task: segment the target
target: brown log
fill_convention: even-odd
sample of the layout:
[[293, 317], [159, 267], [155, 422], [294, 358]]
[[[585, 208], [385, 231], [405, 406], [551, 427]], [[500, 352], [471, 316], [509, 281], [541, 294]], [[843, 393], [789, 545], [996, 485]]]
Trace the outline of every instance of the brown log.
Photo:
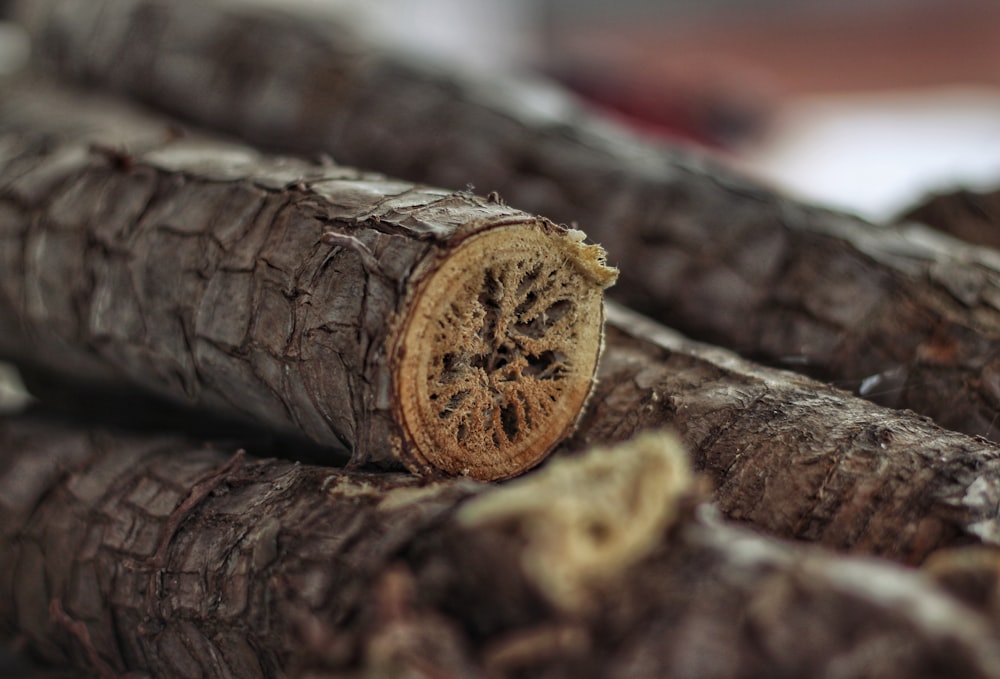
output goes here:
[[[728, 352], [688, 341], [618, 307], [611, 307], [612, 321], [596, 396], [567, 452], [596, 443], [622, 441], [645, 429], [668, 426], [680, 432], [699, 469], [705, 471], [717, 487], [716, 500], [727, 515], [785, 537], [809, 540], [852, 551], [882, 555], [919, 564], [937, 548], [967, 543], [1000, 544], [1000, 447], [944, 430], [913, 414], [883, 409], [812, 380], [740, 360]], [[82, 97], [39, 85], [20, 85], [7, 91], [22, 93], [0, 102], [0, 130], [4, 120], [28, 132], [54, 116], [52, 111], [73, 111], [68, 120], [52, 122], [54, 127], [99, 129], [108, 124], [107, 111], [117, 110], [111, 101]], [[108, 250], [90, 248], [87, 263], [73, 263], [85, 248], [55, 248], [49, 241], [44, 251], [57, 279], [41, 286], [33, 277], [48, 273], [42, 266], [33, 269], [17, 257], [31, 250], [20, 245], [2, 249], [13, 263], [8, 270], [27, 272], [30, 290], [39, 289], [47, 306], [6, 306], [17, 319], [32, 318], [33, 309], [64, 309], [87, 297], [65, 286], [65, 271], [95, 271], [71, 277], [84, 291], [108, 258]], [[122, 193], [117, 205], [108, 200], [130, 181], [149, 176], [143, 153], [132, 153], [127, 167], [117, 167], [123, 154], [97, 150], [96, 171], [116, 178], [97, 203], [81, 199], [91, 188], [73, 179], [52, 195], [41, 190], [40, 204], [69, 204], [73, 214], [89, 214], [90, 223], [105, 225], [115, 220], [101, 216], [101, 210], [127, 204]], [[78, 411], [80, 402], [120, 411], [130, 420], [148, 417], [137, 404], [78, 395], [67, 381], [66, 358], [92, 351], [116, 361], [110, 346], [96, 342], [73, 345], [61, 340], [39, 357], [53, 355], [50, 368], [65, 368], [42, 395], [58, 394]], [[138, 146], [151, 129], [148, 118], [121, 110], [112, 117]], [[242, 366], [245, 351], [216, 343], [212, 357]], [[79, 343], [79, 327], [58, 328], [56, 337]], [[191, 246], [175, 238], [178, 254], [165, 249], [159, 256], [182, 258]], [[145, 210], [144, 225], [159, 223], [163, 207]], [[167, 192], [152, 204], [172, 206], [176, 193]], [[335, 419], [351, 415], [337, 408], [332, 400], [329, 411]], [[42, 220], [30, 228], [43, 233], [55, 227]], [[150, 364], [137, 364], [133, 376], [149, 381], [143, 372]], [[210, 377], [212, 364], [200, 367], [199, 378]], [[49, 346], [40, 334], [29, 349]], [[235, 202], [219, 204], [219, 214], [234, 208]], [[260, 420], [273, 422], [276, 415], [261, 411]], [[0, 285], [17, 285], [17, 276], [9, 276]], [[163, 124], [151, 127], [159, 143]], [[152, 317], [163, 305], [153, 297]], [[7, 300], [32, 300], [18, 292]], [[253, 392], [243, 388], [228, 399]], [[132, 353], [146, 356], [139, 344]], [[191, 418], [191, 412], [169, 415]], [[21, 178], [16, 186], [33, 185]], [[206, 285], [195, 276], [193, 285]]]
[[[1000, 545], [1000, 446], [944, 429], [917, 415], [883, 408], [802, 376], [752, 364], [724, 350], [697, 344], [615, 305], [609, 305], [606, 346], [599, 370], [597, 387], [573, 437], [555, 449], [553, 456], [569, 456], [591, 445], [624, 442], [642, 431], [667, 427], [678, 431], [697, 469], [711, 479], [715, 504], [729, 517], [781, 537], [806, 540], [860, 554], [876, 554], [916, 565], [941, 548], [969, 544]], [[195, 411], [168, 408], [166, 403], [137, 401], [134, 394], [110, 394], [81, 389], [57, 375], [37, 394], [48, 405], [54, 402], [83, 419], [147, 428], [181, 430], [196, 438], [253, 438], [244, 446], [251, 452], [319, 462], [323, 450], [307, 450], [296, 440], [275, 439], [266, 431], [249, 431], [242, 423], [219, 423]]]
[[170, 438], [142, 437], [27, 419], [0, 422], [0, 626], [47, 663], [88, 667], [106, 678], [130, 671], [165, 677], [370, 676], [471, 677], [744, 677], [761, 676], [1000, 677], [1000, 648], [986, 620], [902, 567], [781, 543], [720, 523], [709, 510], [692, 505], [691, 477], [673, 439], [651, 435], [619, 448], [593, 450], [498, 488], [463, 480], [429, 481], [399, 474], [367, 474], [243, 457]]
[[8, 83], [0, 107], [0, 317], [0, 351], [6, 358], [37, 363], [80, 379], [135, 384], [185, 403], [250, 417], [277, 428], [299, 430], [317, 442], [351, 452], [351, 463], [403, 464], [411, 470], [492, 479], [508, 477], [538, 463], [572, 429], [591, 390], [601, 345], [603, 289], [615, 279], [599, 247], [581, 244], [583, 236], [487, 198], [418, 186], [333, 165], [265, 156], [245, 147], [204, 139], [174, 137], [163, 122], [44, 86]]
[[957, 430], [1000, 440], [1000, 264], [995, 256], [940, 239], [919, 226], [885, 228], [797, 203], [706, 157], [662, 147], [590, 115], [562, 91], [544, 83], [471, 76], [366, 42], [339, 24], [313, 16], [213, 2], [179, 3], [160, 0], [25, 0], [15, 13], [34, 34], [36, 51], [67, 74], [125, 92], [187, 118], [243, 136], [256, 143], [297, 152], [330, 151], [338, 160], [437, 185], [496, 190], [513, 205], [568, 223], [576, 222], [607, 249], [624, 274], [614, 296], [690, 335], [722, 344], [749, 356], [806, 371], [890, 406], [911, 408]]
[[919, 222], [967, 242], [1000, 249], [1000, 189], [989, 191], [975, 191], [967, 189], [959, 189], [954, 191], [931, 195], [918, 204], [908, 209], [897, 220], [901, 222]]
[[[287, 359], [309, 388], [320, 379], [307, 369], [317, 350], [305, 338], [327, 340], [329, 332], [307, 333], [319, 321], [308, 315], [326, 290], [294, 296], [288, 290], [306, 290], [312, 275], [307, 265], [294, 283], [275, 277], [278, 257], [253, 255], [267, 264], [252, 270], [259, 314], [291, 316], [285, 301], [310, 300], [294, 309], [305, 316], [295, 323], [300, 357], [265, 354], [254, 329], [282, 327], [275, 319], [251, 324], [244, 342], [220, 342], [209, 320], [231, 323], [234, 316], [219, 313], [220, 294], [209, 294], [216, 280], [246, 248], [263, 248], [252, 234], [263, 232], [276, 243], [273, 211], [260, 206], [268, 200], [286, 200], [293, 176], [277, 191], [246, 184], [242, 174], [200, 183], [206, 168], [184, 174], [184, 183], [175, 187], [163, 182], [178, 175], [162, 169], [162, 151], [141, 151], [142, 145], [161, 144], [164, 126], [110, 101], [35, 84], [17, 84], [0, 104], [0, 130], [9, 129], [23, 145], [49, 120], [54, 130], [104, 129], [112, 121], [136, 149], [130, 155], [99, 148], [78, 155], [81, 166], [67, 165], [59, 185], [50, 189], [42, 180], [63, 147], [50, 145], [39, 167], [0, 191], [6, 198], [5, 271], [15, 272], [0, 279], [0, 313], [11, 320], [4, 329], [27, 323], [32, 335], [0, 334], [0, 347], [43, 364], [58, 378], [39, 396], [61, 395], [73, 408], [97, 417], [89, 403], [122, 412], [129, 421], [148, 417], [130, 395], [108, 401], [75, 392], [67, 378], [119, 376], [194, 403], [256, 415], [261, 423], [285, 427], [289, 410], [268, 391], [256, 401], [265, 361]], [[967, 543], [1000, 544], [1000, 446], [941, 429], [914, 414], [883, 409], [807, 378], [742, 361], [726, 351], [700, 346], [615, 306], [596, 393], [575, 439], [564, 450], [627, 440], [644, 429], [670, 427], [680, 433], [699, 470], [705, 471], [716, 487], [716, 501], [727, 515], [781, 536], [918, 563], [937, 548]], [[320, 226], [307, 222], [302, 262], [342, 261], [332, 267], [347, 276], [364, 268], [363, 256], [347, 247], [330, 252], [316, 241], [332, 227], [326, 220]], [[234, 230], [240, 238], [205, 239], [204, 218], [179, 202], [184, 194], [209, 190], [217, 192], [204, 208], [216, 216], [212, 233], [221, 233], [248, 211], [262, 214]], [[350, 226], [384, 262], [393, 255], [385, 241], [405, 244], [405, 231], [365, 232], [407, 219], [384, 208], [380, 223]], [[181, 304], [150, 275], [175, 276], [170, 262], [197, 262], [181, 291], [194, 311], [178, 315]], [[321, 412], [336, 424], [352, 418], [364, 422], [366, 401], [330, 397]], [[125, 221], [135, 203], [145, 206], [125, 245], [105, 234]], [[504, 206], [448, 193], [445, 200], [500, 211]], [[157, 238], [166, 238], [134, 274], [126, 253], [151, 253]], [[126, 319], [139, 308], [147, 334], [128, 334], [136, 324]], [[191, 138], [166, 143], [179, 150], [208, 143]], [[4, 177], [27, 165], [30, 153], [0, 172]], [[312, 211], [332, 194], [303, 196]], [[170, 412], [170, 426], [199, 414]], [[126, 284], [136, 276], [137, 284], [112, 287], [116, 266]], [[294, 380], [273, 383], [295, 397]], [[331, 378], [326, 390], [344, 389], [344, 381]], [[284, 159], [282, 169], [291, 176], [295, 161]], [[357, 351], [352, 330], [343, 344]], [[326, 177], [345, 170], [321, 166]], [[239, 207], [246, 195], [254, 199], [250, 208]], [[294, 218], [278, 221], [286, 231]], [[172, 379], [184, 386], [168, 392]], [[368, 184], [386, 180], [366, 175]], [[33, 186], [38, 197], [23, 197]], [[380, 459], [369, 443], [368, 456]], [[120, 300], [109, 305], [100, 295]], [[144, 201], [129, 200], [137, 191]]]
[[729, 518], [747, 522], [777, 536], [815, 541], [844, 550], [882, 555], [917, 564], [938, 548], [971, 543], [1000, 544], [1000, 445], [941, 428], [925, 417], [881, 407], [801, 375], [753, 364], [727, 351], [692, 342], [628, 310], [608, 304], [607, 348], [600, 364], [598, 387], [574, 437], [558, 449], [557, 455], [593, 445], [626, 441], [642, 430], [669, 427], [678, 432], [697, 469], [713, 481], [715, 502]]

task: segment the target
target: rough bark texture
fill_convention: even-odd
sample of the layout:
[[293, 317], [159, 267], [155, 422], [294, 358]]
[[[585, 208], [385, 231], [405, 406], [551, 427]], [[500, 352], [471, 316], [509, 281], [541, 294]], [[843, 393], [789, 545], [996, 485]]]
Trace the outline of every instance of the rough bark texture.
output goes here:
[[514, 82], [459, 73], [367, 44], [338, 25], [312, 17], [204, 2], [177, 3], [160, 0], [30, 0], [18, 4], [17, 16], [33, 30], [37, 50], [65, 73], [124, 91], [185, 117], [242, 135], [258, 143], [295, 151], [327, 150], [341, 161], [439, 185], [499, 191], [511, 204], [580, 226], [607, 248], [624, 273], [616, 297], [687, 333], [773, 363], [794, 366], [891, 406], [913, 408], [952, 428], [997, 439], [1000, 402], [1000, 263], [996, 256], [944, 240], [919, 227], [880, 228], [848, 216], [802, 206], [701, 157], [664, 149], [589, 116], [561, 91], [542, 83]]
[[[117, 371], [163, 391], [162, 380], [195, 391], [187, 400], [245, 413], [256, 404], [261, 424], [284, 424], [288, 412], [275, 395], [279, 387], [298, 397], [297, 374], [308, 387], [330, 371], [313, 378], [306, 359], [320, 350], [306, 341], [311, 322], [327, 323], [326, 315], [310, 316], [324, 290], [307, 296], [308, 265], [294, 282], [275, 277], [283, 265], [277, 256], [229, 274], [225, 265], [267, 246], [252, 237], [278, 239], [271, 210], [259, 206], [289, 193], [226, 177], [200, 182], [198, 172], [187, 172], [177, 187], [162, 183], [177, 173], [160, 169], [153, 151], [125, 156], [90, 150], [54, 167], [61, 145], [32, 165], [23, 154], [0, 174], [19, 172], [17, 181], [3, 185], [4, 237], [18, 245], [1, 248], [9, 274], [0, 279], [0, 309], [12, 330], [26, 320], [37, 328], [28, 344], [7, 329], [0, 342], [63, 372], [49, 393], [65, 390], [69, 400], [123, 409], [67, 389], [66, 370], [75, 369], [77, 378]], [[644, 428], [671, 427], [682, 433], [699, 469], [706, 471], [718, 487], [717, 500], [727, 515], [782, 535], [918, 563], [935, 548], [967, 542], [999, 543], [1000, 451], [995, 445], [942, 430], [918, 416], [880, 408], [805, 378], [750, 364], [727, 353], [687, 342], [616, 307], [596, 398], [574, 445], [625, 440]], [[288, 303], [303, 316], [279, 343], [267, 339], [277, 323], [250, 323], [246, 343], [217, 341], [206, 329], [233, 322], [212, 287], [236, 290], [214, 282], [220, 276], [250, 276], [260, 281], [253, 303], [289, 316]], [[106, 125], [106, 101], [89, 113], [85, 101], [74, 97], [69, 108], [59, 94], [29, 86], [33, 96], [7, 99], [0, 106], [0, 124], [28, 120], [16, 129], [33, 130], [51, 111], [72, 110], [73, 130], [91, 120]], [[200, 218], [180, 202], [183, 192], [217, 191], [206, 207], [216, 217], [215, 232], [244, 219], [233, 238], [197, 239], [186, 230]], [[363, 268], [363, 257], [350, 248], [328, 251], [315, 240], [332, 226], [324, 219], [320, 226], [307, 221], [303, 262], [342, 261], [339, 271]], [[258, 393], [261, 365], [278, 358], [288, 359], [294, 371], [276, 379], [262, 401], [243, 402]], [[368, 402], [330, 399], [322, 412], [338, 423], [364, 413]], [[175, 258], [198, 262], [181, 291], [146, 275], [175, 276], [169, 265]], [[150, 142], [146, 119], [115, 115], [134, 147]], [[124, 248], [108, 248], [110, 234], [139, 210], [143, 213]], [[263, 216], [247, 217], [236, 197], [254, 195]], [[383, 259], [392, 255], [379, 245], [381, 233], [367, 232], [375, 240], [365, 247]], [[139, 306], [147, 320], [132, 335], [133, 323], [124, 322]], [[465, 195], [440, 198], [463, 207], [481, 204]], [[271, 356], [267, 348], [297, 347], [301, 355]], [[199, 295], [204, 312], [178, 312]], [[320, 197], [298, 187], [312, 203], [332, 200], [330, 189]], [[29, 135], [3, 136], [12, 147], [28, 143]], [[339, 347], [362, 351], [350, 333]], [[128, 252], [153, 254], [148, 259], [128, 260]], [[101, 289], [118, 302], [102, 302]], [[346, 386], [331, 378], [329, 390]], [[25, 213], [48, 218], [26, 221]], [[406, 240], [394, 231], [392, 243]]]
[[607, 347], [600, 366], [598, 387], [574, 437], [559, 449], [568, 452], [592, 445], [626, 441], [642, 430], [668, 427], [678, 432], [696, 467], [715, 483], [714, 501], [729, 518], [750, 523], [778, 536], [816, 541], [834, 547], [919, 563], [935, 549], [969, 542], [1000, 543], [1000, 446], [941, 428], [925, 417], [881, 407], [800, 375], [753, 364], [724, 350], [695, 343], [614, 304], [608, 306]]
[[[1000, 545], [1000, 446], [941, 428], [923, 416], [880, 407], [799, 375], [753, 364], [725, 350], [699, 345], [614, 304], [608, 307], [607, 345], [601, 361], [598, 385], [574, 436], [553, 451], [556, 456], [570, 456], [589, 445], [624, 442], [642, 431], [667, 428], [678, 431], [697, 469], [710, 478], [716, 504], [730, 517], [781, 537], [808, 540], [860, 554], [876, 554], [916, 565], [937, 549], [966, 544]], [[185, 431], [197, 438], [252, 437], [248, 451], [306, 461], [322, 460], [322, 450], [305, 449], [301, 442], [235, 428], [238, 423], [220, 422], [155, 402], [137, 402], [133, 394], [95, 392], [67, 384], [63, 376], [31, 374], [28, 383], [42, 401], [89, 420]]]
[[615, 279], [599, 247], [581, 244], [583, 236], [485, 198], [408, 184], [331, 165], [264, 156], [247, 148], [204, 139], [172, 138], [163, 122], [47, 86], [7, 82], [0, 105], [0, 305], [0, 352], [8, 358], [40, 364], [81, 379], [130, 382], [183, 402], [258, 419], [276, 428], [297, 429], [318, 442], [351, 451], [353, 463], [404, 464], [411, 470], [503, 479], [534, 465], [572, 430], [591, 388], [601, 344], [603, 288]]
[[158, 676], [495, 677], [652, 677], [854, 676], [863, 677], [1000, 676], [1000, 650], [985, 619], [903, 568], [783, 544], [718, 523], [706, 509], [694, 511], [682, 455], [670, 439], [651, 437], [617, 449], [591, 451], [577, 459], [556, 461], [537, 473], [497, 489], [463, 480], [430, 482], [410, 476], [361, 474], [252, 458], [193, 446], [183, 440], [132, 436], [23, 419], [0, 423], [0, 624], [39, 659], [85, 667], [106, 678], [130, 671]]
[[948, 193], [942, 193], [928, 197], [925, 201], [909, 210], [898, 219], [902, 222], [920, 222], [967, 242], [1000, 249], [1000, 189], [979, 192], [963, 189]]

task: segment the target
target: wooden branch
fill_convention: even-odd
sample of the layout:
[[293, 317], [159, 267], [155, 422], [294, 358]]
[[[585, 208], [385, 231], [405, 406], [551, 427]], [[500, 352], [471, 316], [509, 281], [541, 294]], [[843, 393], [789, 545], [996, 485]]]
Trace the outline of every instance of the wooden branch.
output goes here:
[[608, 308], [607, 349], [601, 363], [598, 387], [575, 435], [559, 451], [625, 441], [644, 430], [669, 427], [679, 433], [696, 467], [715, 483], [714, 501], [729, 518], [747, 522], [774, 535], [820, 542], [829, 546], [919, 563], [937, 548], [975, 542], [1000, 545], [1000, 445], [940, 428], [925, 417], [878, 406], [802, 376], [753, 364], [724, 350], [695, 343], [612, 303]]
[[810, 372], [890, 406], [914, 409], [960, 431], [1000, 440], [1000, 262], [996, 256], [941, 239], [920, 226], [885, 228], [795, 203], [721, 165], [694, 154], [665, 149], [587, 114], [560, 90], [545, 84], [473, 77], [365, 42], [335, 23], [280, 11], [212, 3], [31, 0], [19, 3], [17, 15], [34, 32], [36, 51], [66, 74], [123, 91], [189, 119], [242, 135], [258, 144], [304, 153], [329, 152], [342, 161], [438, 185], [498, 192], [512, 204], [582, 228], [605, 247], [624, 274], [614, 296], [693, 336], [727, 345], [745, 355]]
[[414, 676], [441, 677], [572, 676], [665, 676], [678, 677], [825, 676], [836, 670], [855, 677], [1000, 676], [1000, 650], [987, 620], [904, 568], [779, 543], [718, 522], [709, 510], [692, 505], [691, 479], [682, 454], [670, 438], [652, 435], [618, 448], [593, 450], [498, 488], [461, 480], [431, 482], [407, 475], [356, 473], [232, 455], [179, 440], [74, 428], [48, 420], [25, 418], [0, 422], [0, 625], [46, 662], [87, 667], [110, 676], [130, 671], [159, 676]]
[[[122, 384], [146, 384], [164, 394], [178, 373], [194, 380], [168, 393], [239, 413], [255, 413], [260, 423], [285, 425], [286, 409], [267, 410], [275, 392], [260, 392], [262, 351], [258, 331], [283, 327], [274, 318], [291, 316], [287, 303], [304, 315], [294, 326], [302, 344], [287, 356], [294, 377], [315, 353], [304, 329], [328, 319], [314, 313], [325, 290], [311, 282], [312, 271], [335, 258], [337, 272], [386, 283], [372, 271], [394, 255], [380, 241], [392, 221], [421, 216], [420, 208], [343, 229], [345, 237], [369, 240], [365, 251], [320, 243], [331, 224], [309, 221], [319, 207], [332, 211], [330, 187], [319, 197], [309, 188], [283, 188], [299, 182], [294, 167], [326, 173], [323, 187], [345, 185], [330, 173], [351, 171], [280, 160], [288, 182], [274, 191], [243, 181], [243, 170], [207, 180], [205, 167], [182, 174], [162, 167], [164, 151], [141, 150], [142, 144], [161, 144], [164, 126], [100, 100], [32, 84], [6, 90], [19, 93], [0, 102], [0, 129], [12, 125], [20, 144], [57, 110], [72, 113], [52, 128], [101, 130], [111, 120], [134, 132], [128, 163], [119, 162], [120, 151], [86, 149], [73, 156], [73, 146], [50, 145], [44, 162], [3, 189], [11, 247], [0, 248], [12, 273], [0, 280], [8, 329], [27, 322], [34, 333], [20, 340], [8, 331], [0, 337], [13, 355], [29, 356], [57, 378], [39, 396], [55, 395], [76, 410], [91, 403], [127, 414], [129, 420], [149, 418], [131, 394], [109, 400], [77, 392], [67, 376], [118, 376], [119, 356], [128, 357]], [[562, 451], [625, 440], [646, 429], [670, 427], [680, 432], [696, 463], [715, 482], [717, 502], [726, 514], [779, 535], [919, 563], [937, 548], [970, 542], [1000, 544], [1000, 447], [941, 429], [914, 414], [883, 409], [807, 378], [745, 362], [726, 351], [695, 344], [614, 305], [597, 391], [575, 437]], [[280, 241], [269, 210], [250, 218], [264, 201], [290, 198], [290, 191], [309, 205], [303, 272], [291, 283], [271, 278], [286, 261], [273, 254], [239, 270], [259, 280], [253, 303], [263, 308], [242, 343], [214, 341], [205, 330], [237, 319], [220, 304], [247, 305], [208, 294], [228, 261]], [[329, 398], [321, 412], [334, 423], [363, 418], [366, 401]], [[180, 212], [180, 196], [212, 190], [210, 221], [189, 207]], [[174, 274], [185, 270], [183, 292], [144, 281], [149, 272]], [[449, 205], [505, 209], [465, 195], [432, 194]], [[206, 141], [187, 138], [166, 144], [177, 152], [194, 147], [201, 159]], [[128, 239], [105, 235], [141, 209]], [[349, 293], [333, 305], [349, 321], [358, 297]], [[361, 175], [345, 184], [354, 190], [390, 180]], [[28, 154], [0, 173], [6, 176], [35, 156]], [[291, 378], [272, 382], [294, 396]], [[405, 230], [395, 230], [390, 242], [406, 244]], [[143, 326], [127, 320], [139, 304]], [[129, 253], [156, 253], [151, 259], [128, 260]], [[307, 290], [310, 284], [320, 292], [286, 296], [288, 290]], [[62, 177], [58, 186], [46, 189], [45, 177]], [[339, 350], [355, 349], [350, 332]], [[54, 164], [67, 155], [83, 165]], [[170, 412], [170, 417], [205, 418], [198, 414]], [[212, 223], [208, 239], [195, 225]], [[331, 380], [327, 390], [344, 389], [343, 381]], [[370, 443], [366, 456], [385, 459]], [[285, 234], [295, 219], [278, 220]], [[158, 250], [150, 245], [156, 238], [168, 239]], [[134, 327], [149, 328], [148, 334], [129, 334]], [[318, 331], [319, 339], [346, 337]], [[23, 197], [35, 186], [38, 198]], [[26, 220], [26, 213], [47, 219]], [[64, 168], [46, 175], [41, 169]]]
[[4, 274], [0, 287], [0, 351], [8, 358], [39, 363], [79, 379], [139, 385], [178, 401], [250, 417], [280, 429], [297, 429], [320, 443], [351, 451], [352, 463], [403, 464], [411, 470], [494, 479], [512, 476], [538, 463], [573, 427], [591, 390], [602, 339], [602, 290], [615, 279], [599, 247], [582, 244], [583, 235], [484, 198], [419, 186], [335, 166], [260, 155], [249, 148], [203, 139], [173, 137], [161, 121], [42, 86], [7, 84], [0, 108], [0, 249]]
[[912, 207], [897, 219], [901, 222], [919, 222], [967, 242], [1000, 249], [1000, 189], [979, 192], [962, 189], [947, 193], [943, 193], [930, 196], [921, 203]]

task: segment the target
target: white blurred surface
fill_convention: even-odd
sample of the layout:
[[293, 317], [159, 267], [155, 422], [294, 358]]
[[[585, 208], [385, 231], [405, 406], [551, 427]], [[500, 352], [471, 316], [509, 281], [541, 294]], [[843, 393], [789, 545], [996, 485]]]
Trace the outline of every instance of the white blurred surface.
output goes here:
[[950, 88], [919, 91], [803, 98], [790, 101], [774, 122], [772, 133], [761, 146], [743, 155], [751, 170], [803, 199], [854, 212], [875, 221], [891, 217], [921, 199], [926, 193], [955, 187], [986, 188], [1000, 184], [1000, 90]]

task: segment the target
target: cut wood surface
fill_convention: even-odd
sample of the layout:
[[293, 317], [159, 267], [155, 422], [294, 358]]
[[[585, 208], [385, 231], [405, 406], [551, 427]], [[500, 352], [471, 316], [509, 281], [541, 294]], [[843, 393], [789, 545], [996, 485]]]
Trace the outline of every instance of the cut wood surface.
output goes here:
[[134, 671], [155, 676], [498, 677], [752, 677], [759, 676], [1000, 677], [1000, 649], [987, 619], [938, 590], [920, 572], [782, 543], [722, 524], [696, 502], [683, 454], [671, 438], [651, 435], [621, 447], [588, 451], [498, 488], [463, 480], [431, 481], [401, 474], [368, 474], [250, 458], [177, 439], [78, 428], [26, 417], [0, 422], [0, 627], [49, 664], [87, 667], [106, 678]]
[[353, 463], [404, 464], [413, 471], [465, 474], [481, 479], [506, 478], [538, 463], [572, 429], [591, 390], [601, 345], [603, 289], [615, 279], [599, 247], [582, 244], [583, 236], [485, 198], [419, 186], [335, 166], [260, 155], [249, 148], [202, 139], [172, 138], [163, 122], [43, 86], [7, 84], [0, 110], [0, 250], [4, 274], [0, 286], [0, 351], [8, 358], [39, 363], [83, 380], [128, 381], [183, 402], [251, 417], [279, 428], [299, 430], [318, 442], [351, 451]]
[[800, 205], [703, 156], [664, 148], [590, 115], [560, 90], [547, 84], [464, 73], [365, 41], [339, 25], [315, 16], [214, 2], [180, 3], [157, 0], [30, 0], [16, 4], [15, 14], [34, 34], [36, 53], [67, 74], [125, 92], [177, 114], [272, 147], [299, 152], [327, 151], [340, 161], [438, 185], [498, 192], [511, 204], [581, 228], [606, 247], [623, 273], [615, 297], [690, 335], [723, 344], [748, 356], [809, 372], [888, 405], [914, 409], [953, 429], [1000, 439], [1000, 257], [941, 237], [921, 226], [878, 227], [849, 216]]

